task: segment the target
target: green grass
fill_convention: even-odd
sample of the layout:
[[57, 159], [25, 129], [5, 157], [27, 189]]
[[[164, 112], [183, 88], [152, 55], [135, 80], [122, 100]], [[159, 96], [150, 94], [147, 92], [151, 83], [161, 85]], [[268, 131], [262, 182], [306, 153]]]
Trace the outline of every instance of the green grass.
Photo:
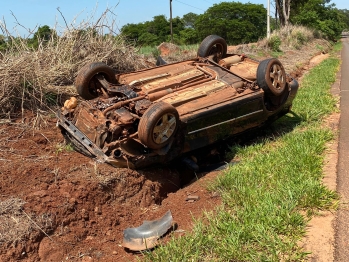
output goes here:
[[56, 144], [55, 153], [58, 154], [65, 152], [73, 152], [74, 150], [73, 146], [71, 145], [73, 144], [67, 143], [69, 144], [63, 143], [58, 143]]
[[339, 60], [335, 58], [329, 58], [313, 69], [303, 78], [302, 85], [294, 102], [293, 113], [282, 118], [265, 131], [264, 139], [257, 139], [254, 144], [247, 146], [236, 145], [232, 149], [233, 154], [241, 161], [220, 175], [215, 183], [210, 189], [221, 192], [223, 204], [215, 210], [204, 214], [203, 218], [195, 222], [195, 228], [184, 236], [171, 239], [169, 243], [160, 246], [145, 256], [145, 260], [150, 261], [297, 261], [306, 259], [307, 253], [298, 246], [298, 241], [304, 237], [307, 221], [320, 210], [335, 209], [338, 197], [336, 192], [330, 190], [321, 183], [324, 154], [327, 142], [334, 138], [333, 130], [321, 126], [322, 119], [335, 110], [336, 101], [329, 93], [330, 86], [335, 80], [335, 75], [339, 66]]

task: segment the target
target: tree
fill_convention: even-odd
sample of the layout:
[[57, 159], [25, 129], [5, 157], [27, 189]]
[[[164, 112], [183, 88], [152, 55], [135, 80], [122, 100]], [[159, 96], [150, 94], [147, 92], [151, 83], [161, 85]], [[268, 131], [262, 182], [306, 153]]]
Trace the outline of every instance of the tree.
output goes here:
[[220, 4], [216, 4], [211, 7], [203, 14], [196, 19], [195, 26], [198, 36], [201, 39], [211, 34], [216, 34], [226, 39], [230, 44], [236, 44], [254, 42], [266, 35], [266, 23], [267, 25], [266, 17], [267, 13], [263, 5], [251, 4], [252, 3], [243, 4], [239, 2], [221, 2]]
[[49, 26], [45, 25], [43, 26], [38, 28], [37, 32], [34, 35], [34, 39], [39, 39], [44, 41], [48, 41], [51, 37], [53, 30], [51, 30]]
[[298, 4], [295, 8], [296, 12], [291, 17], [291, 22], [295, 24], [300, 24], [323, 32], [326, 37], [332, 40], [334, 40], [339, 37], [343, 29], [347, 27], [345, 16], [339, 10], [335, 8], [335, 4], [330, 3], [331, 0], [308, 0], [302, 2], [302, 5]]
[[198, 36], [198, 34], [196, 30], [191, 28], [185, 28], [184, 30], [180, 31], [180, 41], [184, 44], [195, 44], [199, 42], [200, 42], [200, 40]]
[[7, 45], [6, 38], [4, 35], [0, 35], [0, 51], [6, 50], [7, 49]]
[[147, 30], [148, 32], [158, 36], [159, 40], [159, 41], [163, 42], [166, 41], [167, 37], [170, 33], [170, 23], [166, 18], [164, 15], [159, 15], [154, 17], [153, 16], [153, 21], [150, 22], [148, 27]]
[[34, 38], [29, 39], [28, 44], [29, 46], [34, 48], [37, 49], [40, 43], [44, 44], [52, 38], [57, 36], [56, 32], [48, 26], [46, 25], [43, 26], [38, 28], [33, 37]]
[[138, 41], [139, 37], [141, 36], [144, 31], [144, 24], [142, 23], [138, 23], [140, 24], [128, 24], [124, 25], [121, 29], [121, 33], [126, 36], [129, 40], [136, 41]]
[[346, 26], [346, 29], [349, 29], [349, 10], [345, 9], [340, 9], [338, 10], [337, 10], [342, 18], [341, 19]]
[[279, 15], [279, 19], [281, 27], [282, 26], [288, 26], [291, 12], [291, 0], [275, 0], [276, 10]]
[[185, 28], [188, 28], [195, 29], [195, 23], [198, 17], [198, 15], [194, 13], [190, 12], [191, 13], [188, 13], [184, 15], [183, 14], [182, 21], [183, 23]]
[[[121, 33], [128, 39], [134, 41], [140, 45], [156, 45], [162, 42], [166, 41], [167, 37], [170, 33], [170, 24], [164, 15], [160, 15], [153, 17], [153, 21], [147, 21], [143, 23], [133, 24], [127, 24], [121, 28]], [[179, 18], [174, 18], [174, 29], [180, 28], [179, 29], [184, 27], [180, 26], [181, 22]]]
[[143, 35], [142, 33], [138, 39], [138, 43], [139, 43], [143, 45], [152, 46], [157, 45], [158, 41], [159, 41], [157, 36], [154, 34], [148, 32], [144, 32]]

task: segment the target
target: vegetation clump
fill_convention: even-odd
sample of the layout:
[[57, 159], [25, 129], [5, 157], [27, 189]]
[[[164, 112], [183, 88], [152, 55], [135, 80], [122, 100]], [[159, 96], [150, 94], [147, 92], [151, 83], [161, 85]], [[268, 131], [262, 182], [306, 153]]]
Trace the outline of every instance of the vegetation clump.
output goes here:
[[[77, 71], [87, 63], [98, 61], [104, 62], [112, 67], [118, 72], [130, 71], [147, 67], [146, 63], [133, 44], [128, 43], [122, 35], [115, 35], [112, 27], [113, 23], [105, 12], [97, 23], [82, 24], [73, 29], [67, 27], [60, 35], [47, 27], [41, 27], [32, 39], [24, 39], [7, 34], [6, 48], [0, 52], [0, 116], [10, 115], [22, 108], [29, 109], [39, 108], [44, 104], [57, 104], [63, 93], [73, 94], [71, 90], [65, 86], [73, 84]], [[3, 32], [8, 32], [4, 24], [0, 25]], [[107, 27], [108, 33], [104, 32]]]

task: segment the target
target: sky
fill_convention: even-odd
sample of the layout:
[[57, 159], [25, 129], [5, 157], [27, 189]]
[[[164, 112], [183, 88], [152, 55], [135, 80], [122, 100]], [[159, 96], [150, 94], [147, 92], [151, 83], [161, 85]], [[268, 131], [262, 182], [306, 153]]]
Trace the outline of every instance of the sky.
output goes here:
[[[47, 25], [59, 31], [59, 28], [63, 28], [65, 24], [64, 18], [68, 24], [76, 25], [87, 19], [92, 17], [96, 19], [108, 8], [113, 11], [116, 27], [120, 28], [127, 23], [138, 23], [152, 20], [155, 15], [165, 15], [168, 19], [170, 16], [170, 0], [11, 0], [0, 0], [0, 24], [5, 25], [8, 31], [13, 35], [18, 35], [25, 37], [29, 35], [29, 31], [36, 31], [37, 26]], [[190, 12], [201, 14], [214, 4], [217, 4], [223, 1], [217, 0], [172, 0], [172, 11], [173, 17], [179, 16], [180, 17]], [[333, 0], [330, 2], [335, 4], [338, 9], [349, 9], [349, 0]], [[250, 3], [267, 5], [267, 0], [240, 0], [239, 2], [246, 3]]]

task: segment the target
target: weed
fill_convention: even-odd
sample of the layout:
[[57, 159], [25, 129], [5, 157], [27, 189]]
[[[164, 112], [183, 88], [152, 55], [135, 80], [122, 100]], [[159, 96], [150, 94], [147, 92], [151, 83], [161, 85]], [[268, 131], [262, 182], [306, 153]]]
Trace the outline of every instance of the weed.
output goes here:
[[272, 57], [278, 58], [278, 57], [283, 55], [283, 52], [279, 51], [273, 51], [271, 54]]
[[155, 49], [152, 50], [152, 54], [155, 59], [161, 55], [160, 49], [159, 51], [156, 47]]
[[143, 46], [139, 49], [139, 53], [144, 55], [148, 55], [153, 54], [153, 52], [156, 50], [154, 49], [158, 49], [154, 46], [155, 47], [149, 46]]
[[316, 45], [316, 49], [321, 50], [319, 51], [324, 51], [324, 47], [321, 45]]
[[71, 145], [73, 144], [67, 143], [68, 144], [64, 143], [59, 143], [56, 145], [56, 149], [55, 153], [58, 154], [65, 152], [73, 152], [74, 150], [73, 146]]
[[269, 40], [268, 38], [268, 46], [271, 50], [275, 52], [279, 52], [280, 51], [281, 41], [280, 37], [279, 37], [275, 35], [273, 36], [271, 36]]
[[337, 53], [342, 49], [342, 42], [338, 41], [340, 42], [338, 42], [335, 44], [334, 44], [332, 52], [336, 54]]
[[46, 104], [49, 106], [57, 105], [58, 101], [58, 94], [53, 92], [48, 92], [44, 94], [44, 99]]

